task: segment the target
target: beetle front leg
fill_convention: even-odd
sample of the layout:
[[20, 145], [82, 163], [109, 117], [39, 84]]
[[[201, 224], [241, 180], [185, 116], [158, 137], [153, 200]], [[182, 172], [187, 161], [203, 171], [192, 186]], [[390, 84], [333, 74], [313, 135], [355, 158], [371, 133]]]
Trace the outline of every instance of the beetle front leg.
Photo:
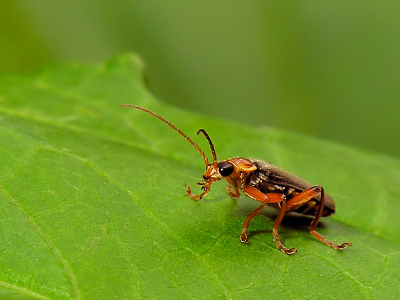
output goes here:
[[247, 230], [250, 224], [251, 219], [259, 213], [263, 209], [266, 204], [277, 203], [281, 203], [281, 207], [280, 212], [274, 223], [273, 228], [273, 237], [275, 242], [277, 246], [283, 253], [288, 254], [292, 254], [298, 251], [294, 248], [289, 249], [289, 250], [284, 247], [279, 238], [278, 229], [281, 223], [283, 218], [286, 211], [286, 196], [282, 194], [276, 193], [267, 193], [265, 194], [255, 188], [251, 186], [247, 186], [243, 188], [243, 192], [250, 197], [258, 201], [263, 202], [261, 206], [254, 211], [248, 215], [243, 225], [243, 228], [241, 236], [241, 241], [247, 244]]
[[202, 188], [201, 188], [204, 192], [199, 195], [196, 195], [192, 193], [191, 189], [188, 185], [184, 185], [186, 186], [186, 192], [190, 198], [197, 201], [202, 199], [205, 195], [206, 196], [210, 189], [210, 184], [206, 184], [206, 183], [199, 182], [198, 185], [202, 185]]

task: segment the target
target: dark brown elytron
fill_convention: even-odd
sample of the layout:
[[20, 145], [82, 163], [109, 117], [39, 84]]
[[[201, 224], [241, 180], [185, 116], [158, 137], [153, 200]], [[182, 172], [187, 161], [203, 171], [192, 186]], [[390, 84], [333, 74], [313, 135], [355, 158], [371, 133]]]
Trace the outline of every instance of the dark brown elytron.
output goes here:
[[238, 198], [241, 190], [246, 195], [255, 200], [261, 202], [260, 206], [248, 215], [243, 225], [243, 229], [241, 233], [240, 240], [244, 243], [248, 242], [247, 232], [251, 219], [261, 212], [263, 208], [267, 205], [274, 207], [279, 212], [273, 226], [273, 237], [278, 248], [283, 252], [287, 254], [292, 254], [298, 251], [294, 248], [288, 249], [284, 247], [279, 238], [278, 229], [286, 212], [296, 212], [305, 215], [309, 215], [314, 217], [309, 227], [310, 232], [320, 241], [327, 245], [339, 250], [343, 249], [347, 246], [351, 246], [351, 243], [345, 243], [338, 245], [325, 238], [315, 230], [321, 217], [325, 217], [329, 216], [335, 212], [335, 205], [333, 199], [328, 195], [324, 193], [324, 189], [318, 185], [312, 185], [282, 169], [275, 166], [268, 162], [260, 160], [237, 157], [220, 161], [217, 160], [216, 153], [212, 142], [209, 136], [204, 129], [200, 129], [197, 134], [202, 133], [206, 138], [210, 146], [213, 158], [211, 164], [203, 150], [178, 128], [157, 114], [144, 108], [124, 103], [123, 107], [129, 107], [149, 113], [165, 123], [175, 130], [197, 149], [203, 157], [206, 166], [206, 170], [203, 175], [203, 179], [197, 184], [201, 186], [202, 193], [198, 195], [193, 194], [189, 186], [186, 186], [186, 191], [190, 198], [195, 200], [199, 200], [206, 196], [210, 189], [212, 183], [225, 178], [229, 183], [226, 189], [227, 193], [234, 199]]

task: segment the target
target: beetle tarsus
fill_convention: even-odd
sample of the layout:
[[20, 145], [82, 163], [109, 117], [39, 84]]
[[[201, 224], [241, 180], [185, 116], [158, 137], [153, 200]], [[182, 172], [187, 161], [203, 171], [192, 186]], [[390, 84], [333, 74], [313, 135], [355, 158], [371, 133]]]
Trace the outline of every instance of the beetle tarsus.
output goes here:
[[247, 230], [245, 229], [243, 229], [242, 232], [240, 239], [241, 242], [246, 244], [248, 243]]
[[311, 232], [314, 236], [315, 237], [321, 242], [326, 244], [326, 245], [331, 247], [337, 250], [342, 250], [346, 248], [347, 246], [351, 246], [353, 244], [347, 242], [340, 245], [338, 245], [323, 237], [321, 234], [314, 230], [311, 230]]
[[333, 245], [327, 245], [330, 246], [336, 250], [342, 250], [346, 248], [346, 246], [349, 246], [349, 243], [344, 243], [340, 245], [338, 245], [334, 243], [331, 244]]
[[200, 196], [198, 196], [192, 193], [191, 189], [188, 185], [184, 185], [186, 186], [186, 192], [191, 199], [195, 200], [199, 200], [201, 199]]
[[273, 229], [273, 238], [276, 243], [278, 249], [279, 249], [284, 253], [289, 255], [293, 254], [297, 252], [297, 250], [296, 248], [292, 248], [288, 250], [282, 243], [280, 240], [278, 232], [276, 229]]
[[345, 249], [347, 245], [348, 246], [350, 246], [348, 247], [352, 246], [352, 243], [347, 242], [342, 244], [338, 247], [341, 249]]
[[274, 238], [274, 239], [276, 243], [277, 248], [279, 249], [284, 253], [289, 255], [293, 254], [297, 252], [297, 249], [295, 248], [291, 248], [288, 250], [282, 243], [279, 239], [279, 236], [277, 240]]
[[203, 186], [202, 189], [204, 192], [199, 195], [196, 195], [192, 193], [191, 189], [188, 185], [184, 185], [186, 186], [186, 192], [190, 198], [197, 201], [197, 200], [201, 200], [209, 191], [209, 187], [207, 187]]
[[276, 242], [277, 248], [281, 250], [284, 253], [289, 255], [293, 254], [297, 252], [297, 249], [296, 248], [292, 248], [288, 250], [287, 248], [283, 246], [283, 245], [279, 239], [279, 236], [277, 240], [275, 240]]
[[296, 248], [292, 248], [288, 250], [285, 248], [280, 250], [282, 251], [282, 252], [288, 255], [291, 255], [297, 252], [298, 250]]

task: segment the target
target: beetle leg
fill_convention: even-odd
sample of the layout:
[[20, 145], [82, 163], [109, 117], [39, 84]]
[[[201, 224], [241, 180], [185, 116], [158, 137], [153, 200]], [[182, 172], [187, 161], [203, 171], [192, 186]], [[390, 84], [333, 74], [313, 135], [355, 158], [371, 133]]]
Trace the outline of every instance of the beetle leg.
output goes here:
[[320, 241], [324, 243], [328, 246], [330, 246], [337, 250], [341, 250], [345, 248], [347, 246], [351, 246], [351, 243], [343, 243], [340, 245], [338, 245], [325, 238], [315, 230], [316, 227], [322, 215], [324, 204], [324, 190], [321, 186], [321, 198], [319, 207], [317, 213], [309, 227], [310, 232]]
[[250, 224], [251, 219], [257, 215], [259, 213], [260, 213], [267, 203], [263, 202], [260, 207], [259, 207], [248, 215], [246, 219], [243, 224], [243, 228], [241, 234], [240, 240], [244, 243], [248, 243], [247, 231]]
[[284, 247], [280, 240], [278, 232], [278, 229], [281, 223], [283, 218], [286, 211], [286, 198], [285, 196], [284, 200], [281, 205], [281, 210], [280, 208], [279, 214], [274, 223], [273, 228], [273, 236], [275, 243], [276, 241], [277, 246], [283, 253], [288, 254], [292, 254], [298, 251], [297, 250], [296, 248], [292, 248], [288, 250]]
[[328, 246], [330, 246], [337, 250], [339, 249], [342, 250], [347, 246], [351, 246], [351, 243], [345, 243], [338, 245], [325, 238], [319, 233], [315, 229], [318, 224], [323, 212], [325, 196], [324, 193], [324, 189], [320, 186], [314, 186], [299, 194], [289, 200], [287, 205], [286, 210], [290, 210], [295, 207], [303, 204], [309, 201], [314, 198], [320, 193], [321, 197], [317, 212], [314, 218], [309, 227], [310, 232], [315, 237], [321, 242], [325, 243]]
[[259, 213], [263, 209], [266, 204], [277, 203], [281, 203], [281, 208], [279, 214], [274, 223], [273, 228], [273, 237], [279, 250], [287, 254], [292, 254], [298, 251], [294, 248], [289, 249], [289, 250], [284, 247], [279, 238], [278, 229], [286, 211], [286, 196], [282, 194], [276, 193], [263, 193], [257, 189], [251, 186], [247, 186], [243, 188], [243, 192], [250, 197], [258, 201], [263, 202], [261, 206], [247, 216], [246, 220], [244, 221], [241, 239], [242, 242], [247, 243], [247, 230], [250, 224], [251, 219]]
[[206, 196], [210, 189], [209, 185], [203, 185], [202, 189], [204, 192], [199, 195], [196, 195], [192, 193], [191, 189], [188, 185], [184, 185], [186, 186], [186, 192], [189, 196], [192, 199], [197, 201], [202, 199], [205, 195]]
[[236, 199], [240, 197], [240, 192], [239, 192], [238, 188], [232, 188], [231, 184], [230, 186], [229, 184], [226, 189], [226, 192], [234, 199]]
[[[317, 196], [320, 192], [321, 193], [321, 197], [322, 199], [322, 195], [321, 191], [323, 190], [321, 186], [314, 186], [302, 192], [288, 200], [286, 209], [287, 211], [295, 209], [295, 207], [298, 207], [306, 203]], [[323, 210], [323, 205], [322, 208]]]
[[225, 177], [229, 184], [228, 185], [226, 189], [226, 192], [232, 197], [230, 198], [236, 199], [240, 197], [240, 193], [238, 187], [237, 181], [235, 180], [231, 180], [231, 178], [227, 177]]

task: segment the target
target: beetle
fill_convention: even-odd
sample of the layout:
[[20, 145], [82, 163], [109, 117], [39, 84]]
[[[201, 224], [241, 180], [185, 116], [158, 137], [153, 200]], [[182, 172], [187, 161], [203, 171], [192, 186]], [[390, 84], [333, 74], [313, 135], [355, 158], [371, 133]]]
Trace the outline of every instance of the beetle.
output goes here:
[[314, 217], [309, 227], [311, 234], [321, 242], [337, 250], [342, 250], [347, 246], [351, 246], [351, 243], [336, 244], [327, 239], [315, 230], [321, 218], [332, 215], [336, 210], [334, 201], [331, 196], [325, 193], [323, 187], [319, 185], [313, 185], [282, 169], [262, 160], [236, 157], [225, 160], [218, 161], [214, 147], [210, 137], [204, 129], [200, 129], [196, 134], [203, 134], [208, 141], [212, 154], [213, 160], [211, 164], [204, 151], [176, 126], [159, 115], [147, 109], [132, 104], [123, 104], [122, 107], [129, 107], [143, 111], [157, 118], [176, 131], [195, 147], [203, 157], [206, 167], [203, 178], [197, 185], [201, 186], [202, 194], [194, 195], [190, 187], [186, 184], [186, 192], [191, 199], [199, 200], [206, 196], [210, 190], [212, 183], [225, 178], [228, 183], [226, 191], [233, 199], [237, 199], [242, 193], [255, 200], [261, 202], [260, 206], [248, 215], [244, 222], [240, 238], [241, 242], [248, 243], [248, 230], [251, 220], [262, 211], [266, 204], [278, 210], [278, 214], [273, 225], [273, 238], [278, 249], [287, 254], [298, 252], [296, 248], [287, 249], [280, 240], [278, 229], [286, 212], [295, 212], [300, 214]]

